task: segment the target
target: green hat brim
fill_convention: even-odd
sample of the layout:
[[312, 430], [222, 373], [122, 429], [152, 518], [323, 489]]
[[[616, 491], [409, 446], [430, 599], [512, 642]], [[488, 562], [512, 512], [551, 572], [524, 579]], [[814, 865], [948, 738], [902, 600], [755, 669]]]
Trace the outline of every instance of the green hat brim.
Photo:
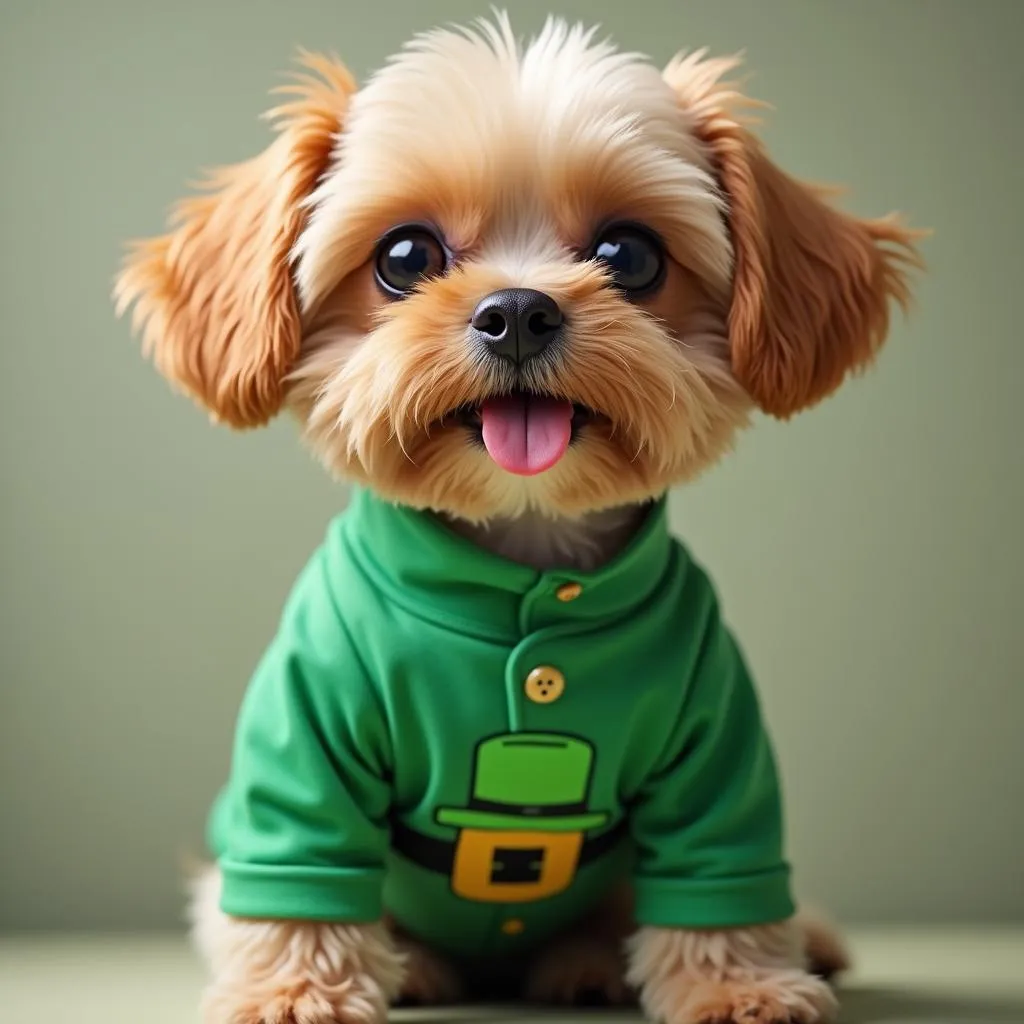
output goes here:
[[559, 817], [528, 816], [477, 811], [463, 808], [440, 808], [435, 815], [439, 824], [458, 828], [552, 832], [569, 832], [584, 831], [604, 825], [610, 817], [609, 813], [597, 812]]

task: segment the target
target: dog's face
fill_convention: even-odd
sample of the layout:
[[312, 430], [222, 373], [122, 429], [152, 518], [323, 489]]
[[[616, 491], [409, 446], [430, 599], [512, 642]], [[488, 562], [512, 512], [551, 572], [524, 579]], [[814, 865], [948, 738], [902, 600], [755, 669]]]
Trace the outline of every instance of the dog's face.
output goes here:
[[517, 515], [528, 508], [569, 516], [656, 496], [716, 461], [755, 406], [784, 417], [818, 401], [872, 356], [886, 335], [889, 301], [908, 297], [902, 267], [916, 260], [910, 234], [891, 221], [865, 222], [842, 214], [776, 168], [734, 113], [740, 99], [719, 81], [734, 62], [679, 58], [664, 71], [554, 21], [524, 50], [502, 20], [473, 32], [437, 32], [417, 40], [360, 91], [335, 63], [308, 58], [323, 80], [299, 83], [294, 100], [276, 111], [281, 135], [259, 158], [219, 173], [209, 195], [183, 203], [175, 232], [136, 247], [119, 282], [121, 301], [138, 300], [137, 312], [161, 370], [232, 426], [256, 425], [287, 404], [299, 415], [310, 443], [331, 469], [405, 503], [475, 520]]

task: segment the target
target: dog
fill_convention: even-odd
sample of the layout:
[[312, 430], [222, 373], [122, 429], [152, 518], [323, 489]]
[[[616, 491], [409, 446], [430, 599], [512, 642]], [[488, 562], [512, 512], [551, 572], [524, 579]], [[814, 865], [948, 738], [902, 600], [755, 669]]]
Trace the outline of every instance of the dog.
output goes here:
[[304, 68], [269, 115], [277, 136], [255, 158], [211, 173], [206, 190], [179, 203], [167, 234], [132, 244], [114, 288], [160, 373], [225, 426], [253, 429], [287, 408], [325, 468], [353, 486], [353, 497], [302, 574], [242, 704], [230, 776], [210, 818], [216, 864], [194, 882], [193, 935], [212, 972], [202, 1011], [209, 1024], [377, 1024], [396, 1002], [440, 1003], [509, 990], [543, 1002], [638, 1002], [650, 1019], [668, 1024], [812, 1024], [834, 1018], [837, 999], [824, 977], [847, 964], [841, 938], [828, 926], [798, 916], [790, 894], [775, 761], [741, 652], [721, 618], [712, 582], [666, 527], [665, 494], [719, 461], [756, 410], [783, 420], [817, 404], [875, 358], [921, 264], [915, 233], [898, 218], [860, 219], [834, 207], [829, 193], [782, 172], [754, 133], [753, 105], [728, 78], [740, 61], [683, 53], [663, 68], [556, 18], [525, 44], [501, 16], [418, 36], [361, 88], [337, 60], [304, 52]]

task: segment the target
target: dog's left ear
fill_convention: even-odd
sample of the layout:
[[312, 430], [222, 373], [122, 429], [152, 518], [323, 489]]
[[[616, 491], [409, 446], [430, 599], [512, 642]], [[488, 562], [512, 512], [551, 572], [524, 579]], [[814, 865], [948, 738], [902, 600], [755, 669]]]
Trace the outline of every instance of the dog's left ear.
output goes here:
[[214, 419], [237, 428], [263, 425], [281, 408], [285, 379], [300, 349], [301, 333], [299, 310], [292, 279], [292, 250], [306, 220], [305, 201], [328, 165], [345, 110], [356, 86], [348, 71], [336, 61], [306, 53], [302, 62], [314, 73], [278, 90], [293, 98], [267, 113], [278, 132], [276, 139], [254, 159], [214, 171], [206, 185], [207, 193], [181, 201], [173, 213], [170, 233], [133, 244], [114, 287], [119, 314], [134, 302], [133, 324], [142, 330], [144, 347], [164, 376], [210, 411]]
[[869, 364], [886, 338], [892, 302], [905, 308], [910, 298], [908, 271], [923, 265], [913, 243], [926, 233], [908, 230], [894, 217], [866, 221], [842, 212], [828, 203], [829, 190], [799, 182], [777, 168], [740, 114], [744, 107], [755, 106], [721, 78], [738, 66], [738, 59], [708, 59], [701, 53], [675, 59], [664, 72], [695, 132], [710, 151], [728, 208], [728, 224], [734, 249], [733, 285], [729, 321], [732, 364], [736, 377], [763, 411], [783, 419], [811, 406], [834, 391], [848, 374]]

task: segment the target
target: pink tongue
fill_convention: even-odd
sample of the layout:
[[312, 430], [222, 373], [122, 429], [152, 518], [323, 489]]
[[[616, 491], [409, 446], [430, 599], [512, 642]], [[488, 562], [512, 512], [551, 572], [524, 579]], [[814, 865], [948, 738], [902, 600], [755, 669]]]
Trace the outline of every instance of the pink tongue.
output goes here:
[[545, 397], [517, 395], [486, 400], [481, 409], [482, 431], [484, 444], [491, 458], [506, 471], [525, 476], [540, 474], [555, 465], [565, 453], [570, 442], [573, 408], [571, 402]]

